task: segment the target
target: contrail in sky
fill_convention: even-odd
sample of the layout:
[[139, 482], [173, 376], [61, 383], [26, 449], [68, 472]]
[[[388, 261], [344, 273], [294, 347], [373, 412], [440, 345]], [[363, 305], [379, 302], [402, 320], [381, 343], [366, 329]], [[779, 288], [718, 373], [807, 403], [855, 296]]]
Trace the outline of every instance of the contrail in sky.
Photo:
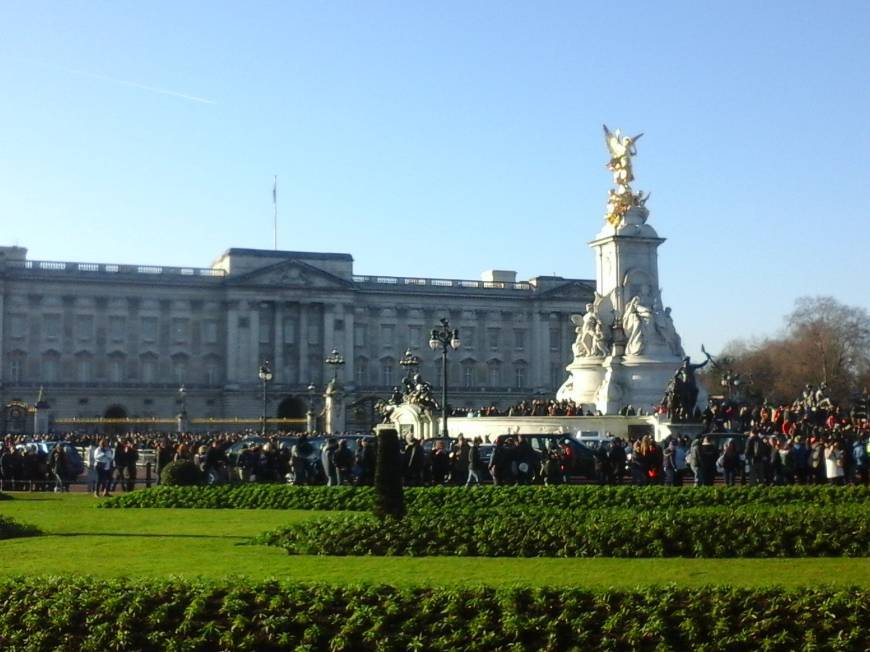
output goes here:
[[96, 73], [62, 67], [35, 61], [28, 61], [26, 62], [46, 68], [86, 77], [148, 91], [154, 93], [183, 99], [204, 104], [215, 105], [218, 103], [210, 99], [153, 86]]

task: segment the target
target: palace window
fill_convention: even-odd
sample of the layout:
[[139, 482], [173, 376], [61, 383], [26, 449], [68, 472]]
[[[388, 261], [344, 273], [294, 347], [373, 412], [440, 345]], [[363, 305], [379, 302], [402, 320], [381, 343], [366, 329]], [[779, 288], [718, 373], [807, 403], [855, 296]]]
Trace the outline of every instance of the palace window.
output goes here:
[[157, 341], [158, 333], [158, 318], [151, 316], [141, 318], [141, 324], [142, 342], [153, 343]]
[[93, 315], [77, 315], [75, 324], [76, 334], [76, 338], [80, 341], [89, 341], [93, 338], [94, 320]]
[[172, 326], [173, 342], [179, 344], [187, 343], [189, 339], [189, 326], [190, 320], [186, 318], [172, 318]]
[[44, 330], [45, 338], [49, 340], [59, 340], [61, 333], [61, 315], [57, 314], [52, 314], [44, 316]]
[[391, 359], [383, 360], [382, 367], [382, 385], [388, 386], [392, 386], [393, 384], [394, 373], [393, 362]]
[[108, 321], [109, 327], [109, 335], [112, 342], [121, 342], [125, 340], [126, 319], [122, 316], [111, 316]]
[[489, 349], [492, 351], [498, 351], [500, 346], [500, 329], [495, 327], [487, 329], [487, 337], [489, 345]]
[[356, 383], [360, 386], [364, 386], [368, 384], [368, 376], [367, 361], [363, 358], [358, 358], [355, 363], [355, 377]]
[[395, 329], [394, 325], [390, 324], [385, 324], [380, 327], [381, 342], [384, 348], [391, 348], [394, 344], [394, 339]]
[[203, 339], [206, 344], [216, 344], [218, 341], [218, 325], [216, 320], [209, 319], [202, 322], [203, 335]]
[[93, 362], [90, 356], [80, 356], [77, 360], [77, 380], [81, 383], [88, 383], [93, 381]]
[[517, 351], [524, 351], [526, 346], [526, 329], [514, 329], [514, 349]]
[[354, 342], [355, 346], [360, 347], [364, 347], [366, 343], [367, 335], [367, 324], [354, 324]]

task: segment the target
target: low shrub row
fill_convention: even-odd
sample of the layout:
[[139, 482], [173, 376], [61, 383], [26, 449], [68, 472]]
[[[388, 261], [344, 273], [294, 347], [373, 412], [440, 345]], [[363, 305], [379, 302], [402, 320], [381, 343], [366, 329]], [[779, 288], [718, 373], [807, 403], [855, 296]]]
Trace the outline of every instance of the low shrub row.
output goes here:
[[8, 539], [20, 537], [33, 536], [41, 534], [40, 530], [34, 526], [27, 524], [23, 524], [16, 521], [10, 517], [0, 515], [0, 539]]
[[870, 556], [870, 506], [805, 507], [793, 505], [785, 507], [747, 506], [738, 508], [718, 507], [659, 510], [605, 509], [571, 512], [555, 509], [517, 510], [428, 510], [410, 513], [402, 520], [389, 519], [382, 521], [365, 514], [338, 515], [306, 521], [259, 536], [256, 542], [283, 547], [291, 554], [358, 555], [402, 555], [421, 556], [442, 555], [504, 557], [777, 557]]
[[11, 495], [2, 492], [0, 492], [0, 501], [9, 500], [13, 499]]
[[[592, 509], [607, 507], [627, 507], [639, 509], [725, 505], [768, 504], [832, 505], [870, 502], [870, 487], [862, 486], [703, 487], [619, 486], [562, 485], [558, 486], [505, 486], [468, 489], [461, 487], [417, 487], [405, 489], [405, 499], [408, 509], [417, 511], [428, 508], [462, 508], [487, 509], [499, 506], [518, 506], [532, 508]], [[133, 508], [155, 507], [204, 508], [299, 509], [366, 511], [372, 507], [373, 493], [371, 487], [294, 486], [275, 484], [240, 484], [209, 487], [201, 486], [191, 487], [161, 486], [117, 496], [99, 504], [106, 508], [126, 507]]]
[[160, 486], [115, 496], [97, 505], [102, 508], [197, 508], [220, 509], [276, 509], [365, 511], [371, 508], [373, 497], [372, 487], [356, 487], [294, 486], [278, 484], [251, 484], [204, 486]]
[[384, 586], [338, 586], [235, 581], [231, 586], [171, 580], [98, 580], [91, 578], [13, 578], [0, 582], [0, 645], [3, 649], [100, 651], [118, 649], [179, 650], [300, 650], [304, 651], [509, 650], [728, 650], [761, 649], [773, 651], [814, 650], [866, 650], [870, 644], [870, 592], [866, 588], [801, 590], [662, 587], [630, 591], [593, 591], [581, 589], [395, 588]]

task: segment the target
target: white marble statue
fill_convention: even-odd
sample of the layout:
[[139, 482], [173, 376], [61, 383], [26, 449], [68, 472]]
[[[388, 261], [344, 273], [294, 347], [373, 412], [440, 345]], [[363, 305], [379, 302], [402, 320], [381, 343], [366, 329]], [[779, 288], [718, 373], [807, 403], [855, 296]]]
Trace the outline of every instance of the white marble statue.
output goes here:
[[627, 339], [626, 346], [626, 353], [630, 355], [641, 355], [646, 347], [649, 337], [650, 328], [653, 320], [653, 314], [650, 308], [640, 303], [640, 298], [636, 296], [629, 301], [624, 312], [623, 325]]
[[597, 320], [592, 341], [592, 348], [589, 355], [595, 357], [606, 357], [609, 353], [609, 348], [608, 344], [601, 321]]
[[675, 328], [673, 320], [671, 316], [671, 307], [666, 307], [663, 311], [657, 312], [655, 316], [655, 325], [656, 329], [673, 354], [682, 357], [684, 353], [681, 343], [681, 339]]
[[575, 357], [605, 357], [608, 353], [608, 345], [605, 334], [605, 329], [597, 308], [604, 298], [596, 293], [596, 300], [594, 304], [586, 304], [586, 312], [582, 315], [572, 315], [571, 319], [575, 326], [576, 338], [572, 348]]

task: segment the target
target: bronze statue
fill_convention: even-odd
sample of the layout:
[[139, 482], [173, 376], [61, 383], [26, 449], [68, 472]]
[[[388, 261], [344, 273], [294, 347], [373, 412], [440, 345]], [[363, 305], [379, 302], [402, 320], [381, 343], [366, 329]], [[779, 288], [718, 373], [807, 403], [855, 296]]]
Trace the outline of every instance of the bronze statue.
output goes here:
[[664, 401], [673, 422], [686, 422], [691, 420], [694, 416], [697, 399], [699, 392], [695, 372], [710, 363], [712, 358], [702, 346], [702, 350], [707, 358], [702, 364], [692, 364], [689, 356], [686, 356], [668, 386]]

